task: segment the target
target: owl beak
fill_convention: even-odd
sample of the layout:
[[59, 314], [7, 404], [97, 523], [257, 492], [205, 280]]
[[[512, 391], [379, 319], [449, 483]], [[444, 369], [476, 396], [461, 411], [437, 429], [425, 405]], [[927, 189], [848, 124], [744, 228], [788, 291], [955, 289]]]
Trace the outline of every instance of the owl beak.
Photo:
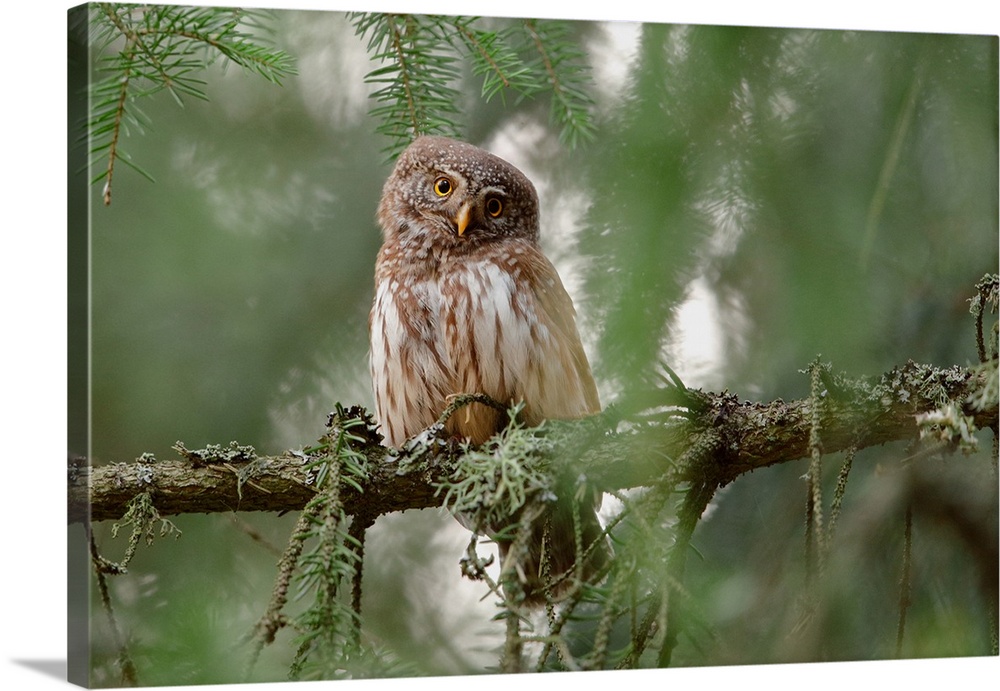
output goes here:
[[457, 229], [457, 235], [462, 236], [468, 226], [471, 216], [471, 205], [467, 203], [462, 205], [454, 219]]

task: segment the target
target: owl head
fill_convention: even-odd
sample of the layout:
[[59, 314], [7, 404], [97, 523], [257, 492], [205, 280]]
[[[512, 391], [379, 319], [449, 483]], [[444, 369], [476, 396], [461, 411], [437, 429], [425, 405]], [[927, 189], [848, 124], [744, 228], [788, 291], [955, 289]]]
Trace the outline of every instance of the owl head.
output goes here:
[[400, 155], [384, 187], [377, 216], [386, 240], [414, 237], [450, 245], [475, 244], [515, 237], [536, 241], [538, 236], [538, 201], [534, 186], [521, 171], [499, 157], [470, 144], [439, 136], [420, 136]]

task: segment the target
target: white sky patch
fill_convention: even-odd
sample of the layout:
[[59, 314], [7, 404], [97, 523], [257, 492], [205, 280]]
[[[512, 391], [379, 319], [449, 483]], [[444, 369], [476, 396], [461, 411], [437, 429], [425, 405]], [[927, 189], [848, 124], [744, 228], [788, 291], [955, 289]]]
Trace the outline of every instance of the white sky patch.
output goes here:
[[629, 72], [637, 50], [642, 24], [634, 22], [607, 22], [601, 24], [602, 32], [588, 44], [588, 50], [591, 60], [591, 67], [597, 94], [598, 107], [602, 112], [606, 112], [617, 106], [624, 93]]
[[670, 346], [672, 367], [688, 387], [709, 389], [720, 388], [721, 367], [725, 354], [725, 343], [721, 328], [721, 311], [715, 294], [704, 277], [700, 276], [689, 284], [686, 298], [677, 311], [673, 328], [674, 338]]
[[311, 117], [318, 122], [337, 130], [355, 126], [367, 116], [370, 85], [364, 82], [365, 75], [373, 66], [367, 54], [364, 41], [357, 36], [346, 15], [338, 12], [296, 14], [288, 32], [292, 52], [298, 56], [298, 78], [289, 82], [298, 88], [303, 102]]

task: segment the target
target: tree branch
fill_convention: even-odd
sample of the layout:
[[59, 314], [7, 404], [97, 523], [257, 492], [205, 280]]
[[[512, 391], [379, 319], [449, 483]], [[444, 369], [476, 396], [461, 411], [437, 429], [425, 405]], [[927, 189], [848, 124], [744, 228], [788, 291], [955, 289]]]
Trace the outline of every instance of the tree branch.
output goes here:
[[[554, 470], [570, 469], [604, 490], [650, 485], [665, 478], [673, 482], [707, 481], [722, 486], [751, 471], [810, 456], [810, 434], [815, 424], [811, 399], [763, 403], [740, 400], [735, 394], [663, 389], [659, 406], [674, 404], [663, 417], [636, 417], [613, 407], [596, 417], [569, 422], [548, 423], [555, 430], [571, 432], [572, 446], [551, 461]], [[69, 464], [68, 522], [116, 520], [123, 516], [130, 500], [141, 492], [149, 492], [160, 515], [241, 511], [289, 511], [301, 509], [317, 492], [310, 480], [313, 459], [298, 451], [278, 455], [218, 460], [190, 459], [155, 461], [144, 455], [135, 461], [92, 467], [79, 461]], [[910, 362], [869, 383], [850, 380], [823, 370], [824, 398], [819, 422], [824, 453], [868, 447], [919, 436], [917, 415], [937, 410], [948, 401], [956, 403], [978, 428], [996, 427], [999, 414], [996, 399], [980, 410], [970, 402], [982, 389], [987, 372], [957, 367], [942, 369]], [[381, 445], [373, 432], [358, 450], [367, 458], [367, 479], [357, 488], [345, 485], [342, 496], [345, 513], [371, 517], [402, 510], [441, 506], [443, 498], [436, 490], [452, 476], [460, 453], [453, 445], [441, 445], [415, 455], [399, 454]], [[713, 454], [680, 454], [711, 436]], [[678, 393], [692, 403], [681, 409], [676, 407]]]

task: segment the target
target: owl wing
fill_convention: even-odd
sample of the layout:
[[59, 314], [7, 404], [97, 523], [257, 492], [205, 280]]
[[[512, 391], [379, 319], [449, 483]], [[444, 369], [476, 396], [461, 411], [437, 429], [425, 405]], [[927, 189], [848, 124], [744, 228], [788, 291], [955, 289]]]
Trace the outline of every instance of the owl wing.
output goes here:
[[[554, 266], [537, 248], [532, 247], [533, 251], [525, 253], [521, 268], [526, 271], [531, 288], [529, 295], [535, 301], [540, 328], [538, 338], [533, 340], [534, 355], [532, 362], [535, 375], [532, 382], [526, 382], [525, 400], [528, 407], [535, 407], [540, 419], [567, 419], [600, 413], [600, 402], [590, 366], [578, 332], [574, 305]], [[530, 391], [537, 381], [537, 391]], [[536, 399], [537, 406], [530, 405]]]
[[[448, 356], [455, 373], [455, 393], [483, 392], [503, 404], [523, 402], [524, 423], [534, 426], [545, 419], [570, 419], [597, 413], [600, 409], [597, 391], [576, 326], [574, 306], [553, 265], [533, 243], [512, 241], [502, 248], [489, 247], [479, 256], [464, 258], [444, 272], [441, 301]], [[450, 423], [451, 430], [480, 444], [503, 425], [501, 417], [489, 407], [474, 404]]]

